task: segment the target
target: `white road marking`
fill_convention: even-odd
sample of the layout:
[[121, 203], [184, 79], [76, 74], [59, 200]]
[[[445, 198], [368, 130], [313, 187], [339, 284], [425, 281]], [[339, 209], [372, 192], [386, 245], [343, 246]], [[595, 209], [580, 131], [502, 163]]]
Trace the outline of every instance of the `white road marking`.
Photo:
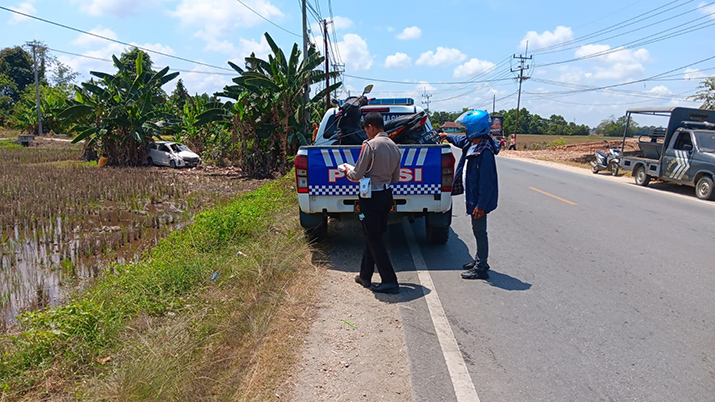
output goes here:
[[468, 371], [462, 355], [435, 288], [423, 257], [415, 240], [413, 231], [407, 222], [403, 222], [403, 226], [420, 284], [424, 287], [424, 295], [441, 349], [443, 353], [458, 402], [479, 402], [479, 398], [470, 375]]

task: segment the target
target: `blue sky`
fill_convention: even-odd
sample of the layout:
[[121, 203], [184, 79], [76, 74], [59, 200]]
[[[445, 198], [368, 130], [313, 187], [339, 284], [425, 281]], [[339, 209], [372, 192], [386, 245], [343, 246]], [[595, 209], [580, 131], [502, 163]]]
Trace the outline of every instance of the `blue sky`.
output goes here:
[[[323, 49], [322, 29], [316, 23], [317, 18], [333, 20], [328, 29], [335, 61], [344, 65], [344, 91], [354, 94], [369, 83], [374, 83], [373, 97], [412, 97], [420, 103], [429, 99], [432, 111], [456, 111], [466, 107], [490, 110], [495, 97], [497, 110], [517, 107], [516, 60], [511, 56], [525, 53], [528, 40], [528, 79], [522, 86], [521, 106], [546, 117], [559, 113], [568, 121], [594, 126], [607, 117], [623, 115], [626, 108], [662, 105], [700, 106], [686, 98], [696, 92], [702, 78], [715, 75], [715, 3], [701, 0], [607, 0], [596, 1], [510, 0], [411, 2], [400, 0], [382, 1], [308, 0], [311, 37]], [[262, 35], [267, 31], [287, 53], [295, 42], [302, 50], [300, 1], [257, 0], [1, 0], [1, 6], [81, 30], [205, 64], [197, 64], [151, 53], [155, 67], [169, 66], [178, 71], [190, 93], [212, 93], [223, 88], [235, 74], [227, 71], [229, 59], [240, 65], [251, 51], [264, 58], [270, 50]], [[38, 39], [46, 44], [60, 60], [88, 79], [90, 70], [112, 72], [111, 54], [119, 55], [126, 46], [28, 18], [0, 9], [0, 49]]]

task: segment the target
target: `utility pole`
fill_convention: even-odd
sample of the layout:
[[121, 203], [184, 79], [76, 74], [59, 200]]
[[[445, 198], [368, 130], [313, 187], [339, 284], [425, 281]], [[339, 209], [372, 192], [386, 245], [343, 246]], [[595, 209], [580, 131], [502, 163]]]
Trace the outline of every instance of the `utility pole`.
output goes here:
[[495, 100], [496, 96], [497, 95], [493, 94], [493, 109], [492, 114], [496, 113], [495, 112]]
[[529, 76], [525, 76], [524, 73], [525, 70], [529, 70], [530, 66], [525, 66], [526, 60], [531, 60], [533, 56], [525, 56], [528, 52], [528, 41], [527, 41], [525, 54], [522, 57], [521, 53], [518, 57], [515, 53], [513, 56], [514, 59], [519, 59], [519, 66], [516, 70], [514, 69], [509, 69], [513, 72], [519, 71], [519, 76], [516, 78], [519, 82], [518, 98], [516, 114], [516, 119], [514, 133], [515, 139], [518, 128], [518, 122], [520, 106], [521, 89], [523, 81], [524, 81], [530, 78]]
[[[305, 61], [308, 56], [308, 32], [307, 21], [306, 0], [302, 0], [302, 14], [303, 36], [303, 60]], [[304, 123], [304, 134], [307, 136], [309, 132], [309, 117], [307, 113], [307, 105], [309, 101], [309, 82], [307, 77], [306, 82], [304, 86], [303, 109]]]
[[329, 70], [328, 37], [328, 28], [327, 30], [328, 23], [333, 22], [325, 19], [321, 22], [323, 23], [324, 33], [325, 59], [325, 70], [326, 92], [326, 109], [330, 109], [331, 105], [330, 98], [330, 92], [328, 88], [330, 87], [329, 80]]
[[41, 136], [43, 135], [42, 122], [40, 102], [39, 85], [38, 72], [37, 51], [36, 47], [38, 43], [33, 41], [28, 43], [32, 48], [33, 57], [34, 75], [36, 95], [36, 103], [38, 123], [38, 135]]
[[422, 103], [427, 105], [427, 110], [430, 111], [430, 99], [432, 96], [432, 95], [427, 93], [426, 90], [426, 88], [424, 88], [424, 92], [422, 95], [423, 99], [425, 99]]

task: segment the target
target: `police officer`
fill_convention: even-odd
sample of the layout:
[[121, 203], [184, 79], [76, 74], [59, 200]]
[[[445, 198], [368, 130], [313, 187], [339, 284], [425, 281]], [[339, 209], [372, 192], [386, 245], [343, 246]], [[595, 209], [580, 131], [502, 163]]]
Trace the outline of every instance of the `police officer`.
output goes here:
[[[359, 197], [360, 218], [366, 241], [366, 245], [361, 262], [360, 274], [354, 278], [357, 283], [375, 292], [386, 293], [399, 293], [399, 284], [382, 238], [387, 228], [388, 214], [393, 204], [393, 198], [391, 184], [399, 181], [401, 154], [397, 146], [387, 135], [384, 131], [384, 124], [382, 115], [377, 112], [369, 112], [364, 119], [364, 129], [368, 137], [363, 143], [359, 158], [354, 168], [345, 172], [349, 180], [358, 181], [364, 177], [370, 178], [371, 186], [371, 196], [367, 198]], [[382, 281], [380, 284], [372, 284], [371, 279], [376, 265]]]

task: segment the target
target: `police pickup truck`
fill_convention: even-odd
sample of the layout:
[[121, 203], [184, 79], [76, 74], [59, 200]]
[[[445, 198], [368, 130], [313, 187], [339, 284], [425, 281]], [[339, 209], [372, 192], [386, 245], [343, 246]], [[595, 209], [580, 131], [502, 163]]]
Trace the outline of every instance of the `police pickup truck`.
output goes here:
[[[361, 145], [339, 145], [339, 108], [331, 108], [326, 113], [318, 129], [313, 145], [300, 147], [295, 159], [296, 184], [300, 209], [300, 223], [312, 240], [321, 241], [327, 239], [328, 217], [339, 219], [357, 216], [359, 184], [348, 180], [345, 174], [337, 168], [344, 163], [355, 165], [360, 153]], [[449, 144], [438, 144], [439, 138], [433, 131], [426, 114], [417, 124], [419, 133], [413, 135], [420, 143], [400, 144], [399, 137], [393, 137], [402, 153], [400, 181], [392, 184], [394, 203], [390, 218], [390, 223], [396, 223], [406, 217], [410, 220], [423, 216], [428, 241], [437, 244], [444, 244], [448, 239], [452, 213], [451, 189], [453, 178], [455, 160]], [[424, 112], [411, 98], [399, 99], [374, 99], [360, 109], [362, 115], [374, 111], [381, 113], [386, 123], [394, 119], [407, 118]]]
[[667, 128], [656, 129], [649, 135], [641, 135], [638, 140], [639, 151], [635, 155], [625, 156], [621, 159], [621, 167], [632, 171], [637, 185], [646, 186], [654, 179], [695, 187], [695, 193], [698, 198], [708, 200], [715, 200], [715, 193], [713, 182], [715, 178], [715, 111], [678, 107], [659, 108], [637, 108], [626, 110], [627, 125], [624, 131], [624, 139], [633, 114], [669, 117]]

